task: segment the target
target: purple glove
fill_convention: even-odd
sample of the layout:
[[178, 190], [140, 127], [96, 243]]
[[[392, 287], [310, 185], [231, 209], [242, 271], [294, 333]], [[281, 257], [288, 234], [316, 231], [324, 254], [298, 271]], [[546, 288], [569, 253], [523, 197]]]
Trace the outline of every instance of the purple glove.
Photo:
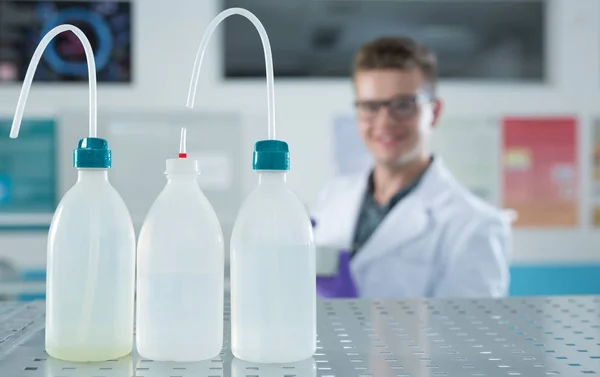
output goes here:
[[339, 254], [338, 273], [334, 276], [328, 277], [317, 277], [317, 291], [318, 295], [324, 298], [354, 298], [358, 297], [356, 287], [351, 275], [350, 268], [350, 252], [346, 251], [341, 251]]

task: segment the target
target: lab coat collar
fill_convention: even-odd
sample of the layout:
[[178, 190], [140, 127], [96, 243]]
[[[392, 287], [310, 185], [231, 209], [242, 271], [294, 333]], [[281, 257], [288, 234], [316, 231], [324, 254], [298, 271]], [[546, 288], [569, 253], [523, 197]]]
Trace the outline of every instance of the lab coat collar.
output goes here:
[[[430, 209], [438, 206], [444, 203], [446, 199], [450, 198], [451, 194], [448, 188], [454, 185], [454, 179], [445, 164], [443, 159], [439, 156], [434, 156], [430, 165], [421, 178], [419, 183], [405, 199], [412, 198], [410, 199], [418, 198], [423, 209]], [[365, 195], [368, 185], [369, 177], [373, 169], [366, 171], [360, 185], [357, 185], [356, 190], [352, 195]], [[405, 200], [403, 199], [398, 204]]]
[[437, 207], [442, 204], [451, 197], [451, 190], [448, 190], [455, 184], [455, 180], [446, 166], [443, 159], [439, 156], [435, 156], [430, 166], [423, 177], [418, 187], [414, 189], [414, 194], [422, 200], [425, 208], [429, 209]]

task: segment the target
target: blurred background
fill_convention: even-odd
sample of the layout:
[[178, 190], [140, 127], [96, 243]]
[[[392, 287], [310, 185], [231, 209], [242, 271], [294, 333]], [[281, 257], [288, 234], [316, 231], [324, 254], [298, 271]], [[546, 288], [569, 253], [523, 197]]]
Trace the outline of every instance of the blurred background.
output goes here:
[[44, 296], [47, 230], [54, 210], [65, 191], [73, 185], [77, 173], [72, 167], [72, 151], [80, 138], [87, 135], [87, 76], [83, 48], [72, 35], [62, 34], [48, 47], [36, 75], [20, 137], [16, 141], [7, 137], [27, 65], [42, 35], [57, 24], [70, 22], [86, 32], [94, 48], [98, 70], [99, 137], [107, 138], [113, 151], [113, 167], [108, 177], [126, 201], [138, 230], [153, 200], [165, 184], [164, 159], [176, 156], [180, 126], [188, 127], [188, 153], [199, 159], [202, 167], [201, 185], [219, 215], [227, 241], [239, 206], [256, 181], [250, 165], [254, 142], [267, 137], [266, 89], [262, 44], [251, 23], [240, 17], [229, 18], [217, 29], [204, 60], [194, 110], [184, 108], [195, 55], [206, 26], [216, 14], [227, 7], [242, 6], [260, 18], [269, 34], [274, 58], [277, 136], [291, 144], [290, 184], [309, 209], [314, 205], [320, 188], [334, 175], [354, 172], [370, 162], [355, 129], [350, 71], [353, 53], [361, 44], [382, 35], [408, 35], [431, 47], [438, 55], [441, 76], [439, 95], [445, 103], [443, 118], [434, 135], [434, 148], [461, 182], [484, 200], [515, 213], [511, 295], [600, 294], [600, 2], [596, 0], [387, 0], [236, 0], [24, 1], [0, 0], [0, 298], [34, 299]]

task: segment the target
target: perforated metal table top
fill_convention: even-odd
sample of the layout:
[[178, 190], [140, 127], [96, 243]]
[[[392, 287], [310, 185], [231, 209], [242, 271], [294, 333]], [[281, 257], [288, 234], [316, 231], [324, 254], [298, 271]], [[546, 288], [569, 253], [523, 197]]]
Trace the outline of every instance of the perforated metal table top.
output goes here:
[[[300, 363], [280, 365], [263, 365], [244, 362], [233, 358], [229, 350], [229, 331], [226, 325], [225, 345], [220, 357], [200, 363], [169, 363], [144, 360], [134, 353], [123, 359], [99, 363], [69, 363], [52, 359], [44, 353], [43, 303], [20, 304], [10, 303], [0, 304], [0, 377], [209, 377], [218, 376], [263, 377], [431, 377], [478, 376], [482, 377], [513, 376], [577, 376], [600, 374], [600, 297], [553, 297], [549, 298], [512, 298], [497, 300], [400, 300], [378, 301], [348, 300], [320, 301], [318, 309], [318, 349], [313, 358]], [[225, 320], [228, 325], [228, 308]]]

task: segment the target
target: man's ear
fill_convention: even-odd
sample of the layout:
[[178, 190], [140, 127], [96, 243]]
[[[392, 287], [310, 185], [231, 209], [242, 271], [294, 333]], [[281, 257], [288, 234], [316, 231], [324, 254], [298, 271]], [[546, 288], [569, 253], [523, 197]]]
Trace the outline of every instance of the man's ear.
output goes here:
[[436, 127], [442, 112], [443, 104], [442, 100], [437, 98], [433, 101], [433, 118], [432, 127]]

